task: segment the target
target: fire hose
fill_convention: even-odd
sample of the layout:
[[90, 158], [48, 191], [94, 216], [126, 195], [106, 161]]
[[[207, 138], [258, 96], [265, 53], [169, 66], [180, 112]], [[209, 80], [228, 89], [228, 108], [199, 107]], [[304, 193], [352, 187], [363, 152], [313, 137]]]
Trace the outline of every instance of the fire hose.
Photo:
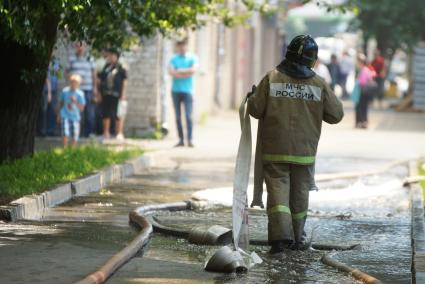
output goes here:
[[[171, 228], [160, 223], [158, 219], [151, 215], [155, 212], [160, 211], [176, 211], [191, 210], [191, 201], [151, 205], [140, 206], [129, 213], [130, 224], [131, 223], [137, 226], [141, 229], [140, 233], [124, 248], [110, 258], [97, 270], [76, 283], [79, 284], [95, 284], [104, 283], [110, 277], [123, 265], [136, 255], [143, 251], [150, 240], [152, 233], [156, 232], [180, 238], [189, 238], [190, 231], [175, 228]], [[322, 256], [321, 261], [325, 264], [338, 269], [338, 270], [349, 273], [353, 277], [366, 283], [381, 283], [380, 281], [371, 276], [356, 269], [352, 268], [333, 259], [329, 254]], [[312, 248], [318, 250], [337, 250], [339, 251], [357, 249], [360, 245], [356, 244], [347, 246], [326, 244], [313, 243]], [[250, 245], [267, 246], [268, 240], [262, 240], [250, 239]]]

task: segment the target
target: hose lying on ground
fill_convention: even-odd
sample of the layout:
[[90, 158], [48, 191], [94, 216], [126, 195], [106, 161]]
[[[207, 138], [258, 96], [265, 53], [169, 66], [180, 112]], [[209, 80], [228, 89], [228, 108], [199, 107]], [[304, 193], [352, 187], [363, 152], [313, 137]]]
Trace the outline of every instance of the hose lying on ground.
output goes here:
[[339, 270], [347, 273], [351, 275], [356, 279], [362, 281], [367, 284], [378, 284], [382, 283], [381, 281], [357, 269], [348, 266], [331, 258], [330, 254], [325, 254], [321, 259], [322, 263], [335, 268]]
[[[155, 232], [161, 233], [163, 234], [181, 238], [189, 238], [189, 232], [184, 230], [179, 229], [166, 226], [160, 223], [160, 221], [154, 216], [149, 216], [148, 219], [152, 225]], [[341, 251], [357, 249], [360, 245], [359, 244], [349, 245], [322, 244], [318, 243], [312, 243], [312, 248], [318, 250], [336, 250]], [[269, 246], [268, 240], [250, 239], [250, 244], [260, 246]]]
[[[356, 249], [360, 247], [360, 245], [359, 244], [349, 245], [344, 245], [328, 244], [312, 243], [312, 248], [318, 250], [324, 250], [328, 251], [333, 250], [343, 251]], [[251, 245], [266, 246], [270, 245], [269, 244], [267, 240], [261, 240], [251, 239], [250, 242]], [[155, 231], [155, 226], [154, 229]]]
[[[148, 243], [153, 231], [181, 238], [188, 238], [189, 232], [182, 230], [167, 227], [159, 223], [157, 219], [153, 216], [147, 216], [156, 211], [176, 211], [191, 210], [191, 202], [178, 202], [176, 203], [171, 203], [152, 205], [147, 205], [136, 208], [129, 213], [130, 222], [141, 228], [141, 231], [135, 239], [123, 249], [112, 257], [96, 271], [90, 274], [80, 281], [76, 282], [78, 284], [95, 284], [102, 283], [106, 280], [124, 264], [141, 251]], [[344, 246], [342, 245], [316, 244], [312, 244], [312, 248], [320, 250], [349, 250], [357, 248], [359, 245]], [[260, 245], [264, 246], [269, 245], [267, 240], [250, 240], [250, 244], [255, 245]], [[379, 282], [366, 282], [369, 283], [381, 283]]]
[[[341, 271], [346, 272], [350, 274], [356, 279], [360, 280], [368, 284], [377, 284], [381, 283], [379, 280], [357, 269], [350, 267], [331, 258], [330, 254], [327, 254], [322, 257], [321, 261], [325, 264], [336, 268]], [[173, 228], [161, 224], [159, 220], [154, 216], [149, 216], [149, 220], [151, 223], [155, 232], [163, 233], [164, 234], [181, 238], [189, 238], [189, 232], [181, 229]], [[312, 243], [311, 246], [313, 249], [320, 250], [336, 250], [340, 251], [351, 250], [359, 248], [360, 244], [348, 245], [320, 244], [316, 243]], [[269, 244], [268, 240], [263, 240], [251, 239], [250, 242], [251, 245], [268, 246]]]
[[189, 209], [189, 202], [179, 202], [177, 203], [173, 203], [154, 205], [148, 205], [137, 208], [133, 210], [129, 213], [130, 222], [139, 226], [142, 230], [134, 240], [123, 249], [112, 257], [96, 271], [90, 274], [80, 281], [76, 282], [78, 284], [95, 284], [102, 283], [108, 279], [114, 272], [139, 252], [140, 252], [149, 241], [153, 230], [152, 226], [144, 215], [146, 215], [155, 211], [166, 210], [184, 210]]

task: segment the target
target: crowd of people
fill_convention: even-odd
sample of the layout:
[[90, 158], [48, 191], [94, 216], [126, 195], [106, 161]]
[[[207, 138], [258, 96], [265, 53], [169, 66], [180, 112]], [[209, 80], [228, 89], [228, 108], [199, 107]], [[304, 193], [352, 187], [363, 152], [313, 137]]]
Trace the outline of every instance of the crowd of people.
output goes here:
[[[50, 64], [43, 93], [42, 106], [39, 115], [37, 131], [38, 136], [57, 136], [62, 135], [64, 146], [68, 145], [69, 140], [72, 139], [72, 144], [77, 144], [80, 136], [80, 129], [83, 137], [90, 137], [99, 136], [103, 139], [110, 139], [114, 134], [116, 139], [124, 139], [123, 130], [127, 104], [127, 71], [119, 62], [120, 53], [114, 49], [103, 50], [103, 55], [106, 63], [100, 72], [96, 71], [94, 59], [88, 55], [86, 43], [79, 42], [74, 45], [75, 51], [69, 59], [62, 73], [59, 60], [53, 56]], [[58, 78], [64, 75], [68, 85], [59, 92], [58, 87]]]
[[[57, 136], [62, 135], [64, 146], [68, 145], [71, 137], [73, 145], [77, 144], [80, 136], [80, 129], [83, 137], [99, 137], [103, 140], [114, 138], [118, 140], [124, 140], [124, 123], [127, 110], [127, 88], [128, 80], [127, 71], [119, 61], [120, 53], [115, 49], [107, 49], [102, 52], [106, 63], [99, 72], [96, 71], [94, 59], [87, 53], [87, 45], [83, 42], [79, 42], [75, 44], [75, 53], [70, 57], [63, 73], [68, 85], [59, 94], [58, 89], [58, 79], [61, 75], [61, 68], [57, 58], [52, 58], [43, 92], [42, 105], [39, 115], [37, 131], [37, 136]], [[179, 140], [175, 147], [188, 146], [193, 148], [193, 76], [197, 67], [197, 57], [187, 51], [188, 39], [184, 38], [176, 42], [176, 53], [169, 62], [169, 73], [172, 77], [172, 97]], [[181, 109], [184, 105], [187, 130], [187, 143], [185, 143], [181, 118]]]
[[[331, 57], [330, 63], [327, 65], [323, 64], [320, 59], [317, 59], [314, 70], [321, 77], [329, 84], [333, 91], [338, 84], [341, 87], [342, 93], [341, 99], [347, 99], [351, 98], [355, 105], [355, 128], [367, 129], [368, 125], [368, 109], [371, 102], [376, 99], [380, 108], [382, 108], [382, 102], [384, 95], [384, 85], [386, 74], [385, 60], [378, 48], [375, 52], [373, 60], [369, 62], [364, 54], [358, 54], [356, 61], [345, 51], [340, 59], [334, 54]], [[347, 78], [354, 70], [356, 74], [355, 86], [351, 94], [347, 91]]]
[[[87, 45], [83, 42], [75, 43], [75, 53], [70, 57], [63, 73], [69, 85], [60, 92], [58, 90], [58, 78], [61, 72], [60, 64], [57, 58], [52, 58], [43, 92], [43, 96], [37, 131], [38, 136], [63, 136], [64, 145], [68, 144], [69, 137], [75, 145], [79, 139], [80, 129], [83, 137], [99, 136], [102, 140], [113, 138], [124, 140], [124, 124], [127, 107], [127, 71], [119, 61], [120, 53], [114, 49], [103, 50], [106, 65], [97, 73], [94, 60], [87, 52]], [[355, 105], [355, 128], [368, 128], [368, 107], [375, 97], [381, 107], [384, 91], [384, 82], [386, 75], [385, 60], [377, 49], [373, 61], [368, 62], [366, 56], [359, 54], [356, 61], [346, 50], [339, 59], [334, 53], [330, 59], [329, 64], [324, 65], [318, 57], [314, 67], [315, 73], [322, 77], [333, 91], [338, 84], [342, 91], [342, 99], [351, 99]], [[186, 146], [193, 147], [193, 76], [197, 67], [197, 59], [195, 55], [187, 52], [187, 38], [176, 42], [176, 53], [169, 62], [169, 73], [172, 77], [172, 96], [178, 135], [177, 147]], [[347, 78], [354, 70], [356, 74], [355, 86], [351, 93], [347, 91]], [[187, 131], [186, 144], [181, 116], [182, 112], [181, 107], [184, 106]]]
[[342, 56], [339, 61], [337, 55], [332, 54], [330, 59], [330, 63], [326, 65], [322, 63], [320, 59], [317, 60], [314, 69], [314, 71], [326, 81], [330, 85], [332, 90], [338, 85], [342, 88], [342, 99], [349, 99], [349, 94], [347, 90], [347, 81], [348, 77], [355, 69], [355, 64], [354, 60], [346, 50]]

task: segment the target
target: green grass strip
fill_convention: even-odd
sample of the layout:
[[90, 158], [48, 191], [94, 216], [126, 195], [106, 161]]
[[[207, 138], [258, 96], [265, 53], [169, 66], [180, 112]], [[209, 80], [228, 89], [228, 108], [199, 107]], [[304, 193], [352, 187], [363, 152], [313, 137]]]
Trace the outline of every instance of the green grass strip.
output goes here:
[[4, 204], [14, 199], [33, 193], [42, 192], [55, 185], [81, 177], [109, 165], [121, 163], [129, 159], [143, 154], [142, 150], [135, 148], [131, 148], [120, 150], [105, 146], [97, 145], [90, 145], [88, 146], [71, 147], [65, 149], [61, 148], [57, 148], [47, 151], [36, 152], [32, 157], [28, 157], [0, 164], [0, 204]]

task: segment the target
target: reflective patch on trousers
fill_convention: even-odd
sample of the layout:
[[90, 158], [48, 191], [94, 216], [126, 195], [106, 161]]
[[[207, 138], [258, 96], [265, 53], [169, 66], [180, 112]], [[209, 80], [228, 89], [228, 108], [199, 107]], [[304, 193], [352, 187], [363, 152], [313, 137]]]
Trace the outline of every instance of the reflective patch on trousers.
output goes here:
[[285, 213], [291, 215], [291, 211], [290, 210], [287, 206], [282, 205], [278, 205], [271, 208], [267, 209], [267, 212], [270, 216], [270, 214], [281, 213]]
[[315, 156], [296, 156], [290, 155], [270, 154], [263, 154], [263, 159], [264, 161], [273, 162], [283, 162], [294, 163], [302, 165], [310, 165], [314, 163], [315, 161]]
[[295, 220], [299, 220], [303, 219], [307, 217], [307, 211], [303, 211], [298, 213], [293, 213], [292, 215], [292, 219]]

